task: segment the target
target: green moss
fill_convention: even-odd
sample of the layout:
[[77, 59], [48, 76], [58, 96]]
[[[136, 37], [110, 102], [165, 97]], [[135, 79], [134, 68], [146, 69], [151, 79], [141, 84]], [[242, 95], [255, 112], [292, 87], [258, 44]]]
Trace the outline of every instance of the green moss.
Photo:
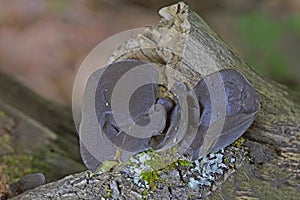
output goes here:
[[189, 167], [193, 166], [192, 163], [188, 162], [190, 161], [184, 160], [178, 160], [178, 162], [179, 166], [184, 167]]
[[[158, 183], [168, 183], [168, 180], [163, 180], [160, 176], [159, 174], [164, 173], [168, 173], [172, 170], [177, 169], [175, 168], [191, 167], [192, 163], [187, 160], [182, 159], [178, 159], [176, 152], [177, 152], [177, 148], [172, 148], [163, 152], [154, 152], [153, 150], [149, 150], [145, 152], [144, 152], [140, 154], [145, 154], [149, 155], [150, 160], [145, 160], [144, 164], [148, 166], [150, 170], [142, 172], [139, 177], [146, 182], [147, 182], [150, 187], [151, 190], [155, 190], [157, 187]], [[139, 160], [139, 157], [140, 156], [136, 155], [126, 163], [125, 164], [126, 166], [131, 165], [138, 168], [139, 167], [136, 160]], [[148, 192], [147, 190], [146, 190], [143, 195], [147, 197]]]
[[147, 188], [146, 191], [145, 189], [142, 193], [143, 198], [147, 198], [150, 192]]
[[92, 177], [94, 174], [108, 172], [112, 170], [113, 168], [119, 164], [119, 162], [115, 160], [106, 160], [108, 161], [104, 161], [97, 169], [93, 174], [92, 172]]
[[177, 149], [178, 148], [174, 147], [172, 148], [162, 152], [155, 152], [151, 150], [147, 151], [147, 154], [152, 158], [149, 160], [145, 161], [145, 165], [146, 164], [152, 168], [150, 169], [157, 170], [161, 170], [166, 168], [167, 167], [168, 167], [178, 160], [175, 155], [176, 155]]
[[27, 174], [35, 173], [40, 172], [46, 167], [46, 164], [40, 161], [39, 161], [32, 156], [23, 154], [19, 155], [4, 155], [4, 156], [0, 158], [1, 162], [2, 163], [9, 167], [3, 172], [6, 174], [10, 177], [10, 182], [15, 182], [20, 178]]
[[0, 117], [6, 116], [4, 115], [6, 114], [2, 111], [0, 111]]
[[162, 182], [162, 180], [158, 174], [158, 171], [154, 171], [150, 170], [152, 171], [142, 172], [141, 176], [142, 180], [146, 181], [149, 185], [152, 190], [155, 190], [157, 187], [158, 182]]
[[230, 161], [229, 158], [224, 158], [224, 163], [231, 168], [235, 168], [235, 164]]
[[[172, 170], [179, 166], [182, 167], [191, 167], [192, 165], [193, 164], [186, 160], [177, 160], [167, 165], [163, 165], [163, 168], [159, 168], [159, 169], [142, 172], [141, 177], [141, 179], [147, 182], [152, 190], [155, 189], [156, 189], [158, 183], [162, 182], [166, 182], [169, 180], [162, 180], [160, 176], [159, 175], [160, 172], [164, 172], [167, 173]], [[156, 161], [152, 163], [152, 164], [159, 161], [155, 159], [153, 160]], [[160, 166], [162, 165], [155, 165], [155, 167]]]
[[245, 142], [245, 139], [242, 137], [241, 137], [233, 143], [232, 142], [232, 146], [239, 148], [241, 148]]
[[107, 194], [106, 192], [105, 198], [107, 198], [111, 197], [112, 191], [111, 190], [107, 190]]

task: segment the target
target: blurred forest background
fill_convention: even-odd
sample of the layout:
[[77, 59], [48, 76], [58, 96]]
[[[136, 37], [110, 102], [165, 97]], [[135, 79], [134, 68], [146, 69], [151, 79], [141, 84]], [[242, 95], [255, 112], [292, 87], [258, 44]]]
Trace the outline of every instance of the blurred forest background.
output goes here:
[[[115, 34], [129, 29], [154, 25], [160, 19], [157, 12], [160, 8], [178, 2], [173, 0], [43, 0], [0, 0], [0, 70], [8, 74], [40, 95], [48, 99], [71, 107], [73, 82], [77, 71], [81, 63], [90, 51], [103, 40]], [[251, 65], [258, 71], [270, 78], [286, 85], [300, 95], [300, 0], [185, 0], [187, 4], [203, 18], [207, 21], [210, 26]], [[61, 171], [60, 175], [69, 174], [68, 168], [64, 171], [62, 166], [59, 170], [53, 169], [49, 171], [44, 162], [40, 162], [34, 157], [26, 154], [28, 149], [34, 149], [35, 145], [23, 148], [15, 142], [24, 139], [26, 145], [38, 143], [44, 144], [44, 139], [39, 137], [32, 139], [31, 135], [43, 135], [38, 132], [34, 133], [31, 129], [23, 130], [22, 125], [16, 125], [16, 121], [8, 117], [0, 109], [0, 137], [0, 200], [1, 193], [7, 193], [7, 183], [15, 181], [26, 174], [40, 171], [45, 172], [48, 180], [58, 179], [50, 174], [54, 171]], [[84, 170], [80, 160], [79, 166], [71, 172]], [[20, 135], [25, 137], [11, 137], [11, 130], [15, 131], [15, 135]], [[6, 152], [15, 152], [15, 156], [6, 156]], [[14, 150], [15, 146], [22, 150], [21, 154]], [[40, 111], [38, 106], [34, 104], [40, 118]], [[61, 164], [65, 163], [74, 166], [64, 160]], [[45, 124], [52, 124], [55, 119]], [[74, 144], [71, 139], [72, 147], [78, 143]], [[73, 151], [71, 147], [68, 151]], [[19, 99], [20, 102], [25, 100]]]
[[[71, 106], [71, 99], [73, 83], [77, 70], [85, 57], [96, 45], [106, 38], [112, 35], [128, 29], [145, 26], [154, 25], [159, 19], [157, 12], [160, 8], [178, 2], [170, 0], [79, 0], [66, 1], [61, 0], [0, 0], [0, 70], [10, 74], [22, 83], [48, 99]], [[244, 57], [247, 62], [263, 74], [286, 85], [296, 92], [300, 93], [300, 0], [191, 0], [185, 2], [191, 5], [192, 9], [205, 19], [212, 28], [216, 30], [223, 39], [232, 46]]]

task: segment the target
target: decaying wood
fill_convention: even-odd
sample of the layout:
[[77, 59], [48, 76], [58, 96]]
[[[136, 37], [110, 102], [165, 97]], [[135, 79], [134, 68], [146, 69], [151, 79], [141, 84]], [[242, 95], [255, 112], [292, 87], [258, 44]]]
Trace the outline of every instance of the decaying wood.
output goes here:
[[[196, 198], [207, 196], [211, 199], [297, 199], [300, 191], [300, 183], [299, 178], [300, 168], [299, 164], [300, 156], [300, 109], [299, 100], [285, 87], [263, 77], [257, 73], [239, 57], [237, 53], [219, 38], [217, 34], [195, 13], [184, 3], [179, 3], [160, 10], [161, 20], [156, 26], [147, 29], [144, 34], [123, 44], [112, 56], [110, 61], [130, 59], [139, 59], [170, 66], [175, 69], [176, 75], [183, 81], [188, 77], [191, 84], [198, 82], [203, 76], [219, 70], [232, 68], [241, 72], [251, 83], [260, 95], [260, 109], [253, 124], [245, 134], [246, 141], [244, 145], [248, 148], [245, 155], [237, 157], [237, 163], [235, 172], [229, 171], [225, 174], [223, 179], [211, 188], [196, 191], [189, 188], [186, 182], [181, 179], [179, 170], [174, 170], [166, 175], [166, 179], [174, 182], [168, 185], [159, 185], [149, 198], [158, 199], [167, 199], [171, 198], [178, 199]], [[113, 172], [97, 175], [91, 178], [88, 172], [84, 172], [67, 177], [63, 180], [57, 181], [24, 193], [14, 199], [40, 199], [44, 198], [87, 199], [105, 197], [110, 190], [110, 198], [127, 199], [142, 199], [142, 190], [122, 176], [120, 171]], [[189, 74], [183, 77], [181, 73]]]

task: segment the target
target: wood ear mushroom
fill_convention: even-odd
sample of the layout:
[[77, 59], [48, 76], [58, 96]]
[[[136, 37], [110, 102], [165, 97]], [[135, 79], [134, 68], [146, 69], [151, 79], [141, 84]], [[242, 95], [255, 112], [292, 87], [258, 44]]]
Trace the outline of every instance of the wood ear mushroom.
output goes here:
[[[120, 151], [120, 159], [125, 162], [134, 154], [150, 149], [157, 151], [164, 151], [177, 145], [179, 152], [197, 160], [210, 152], [216, 151], [229, 145], [242, 135], [251, 124], [258, 109], [258, 95], [248, 81], [237, 71], [232, 69], [224, 70], [207, 75], [193, 88], [189, 88], [187, 83], [175, 82], [172, 88], [168, 91], [168, 95], [163, 96], [161, 92], [161, 86], [158, 82], [161, 75], [154, 65], [143, 61], [135, 60], [127, 60], [113, 63], [94, 72], [90, 77], [84, 94], [82, 110], [82, 121], [80, 127], [81, 153], [84, 163], [91, 171], [95, 171], [103, 161], [115, 159], [116, 152]], [[146, 67], [139, 71], [140, 66]]]

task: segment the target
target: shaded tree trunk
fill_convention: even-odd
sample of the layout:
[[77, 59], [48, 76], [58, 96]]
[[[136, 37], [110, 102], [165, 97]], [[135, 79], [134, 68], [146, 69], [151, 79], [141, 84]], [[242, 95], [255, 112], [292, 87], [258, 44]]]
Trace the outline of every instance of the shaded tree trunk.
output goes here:
[[[138, 59], [163, 64], [167, 64], [188, 74], [191, 83], [195, 83], [208, 74], [223, 69], [235, 69], [241, 72], [250, 82], [259, 94], [260, 100], [260, 109], [253, 124], [244, 135], [245, 141], [244, 148], [240, 150], [246, 153], [241, 156], [237, 156], [237, 164], [234, 170], [230, 170], [212, 187], [199, 190], [192, 190], [180, 176], [180, 168], [166, 174], [165, 178], [175, 182], [171, 184], [159, 184], [154, 192], [147, 196], [151, 199], [166, 199], [170, 198], [181, 199], [206, 197], [210, 199], [232, 199], [236, 198], [263, 199], [298, 199], [300, 188], [299, 174], [300, 170], [299, 162], [300, 158], [300, 112], [299, 99], [285, 87], [263, 77], [256, 72], [231, 48], [224, 42], [217, 35], [197, 14], [190, 10], [188, 6], [183, 3], [179, 3], [160, 10], [161, 20], [157, 25], [149, 29], [133, 41], [129, 41], [120, 47], [110, 59], [115, 60]], [[94, 199], [107, 196], [122, 199], [141, 199], [143, 191], [122, 175], [120, 170], [116, 169], [113, 171], [91, 177], [88, 171], [73, 175], [61, 180], [40, 187], [24, 193], [13, 199], [40, 199], [45, 198]], [[167, 49], [177, 53], [165, 54], [163, 49]], [[130, 42], [137, 44], [134, 49], [130, 49]], [[45, 124], [51, 126], [46, 119]]]

